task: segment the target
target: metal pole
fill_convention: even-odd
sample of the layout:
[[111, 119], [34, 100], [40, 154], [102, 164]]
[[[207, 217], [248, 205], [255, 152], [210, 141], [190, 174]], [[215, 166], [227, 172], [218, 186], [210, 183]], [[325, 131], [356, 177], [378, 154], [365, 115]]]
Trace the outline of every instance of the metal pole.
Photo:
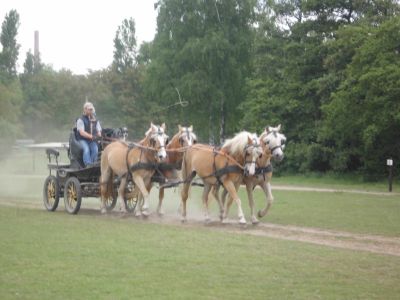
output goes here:
[[389, 181], [389, 192], [392, 192], [392, 187], [393, 173], [392, 169], [393, 167], [391, 164], [389, 167], [389, 179], [388, 177]]

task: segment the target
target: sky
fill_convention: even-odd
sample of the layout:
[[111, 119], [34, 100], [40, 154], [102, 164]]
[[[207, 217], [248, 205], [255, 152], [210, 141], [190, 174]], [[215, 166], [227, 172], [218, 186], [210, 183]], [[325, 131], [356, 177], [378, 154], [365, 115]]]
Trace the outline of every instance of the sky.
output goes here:
[[156, 31], [156, 24], [157, 10], [153, 10], [155, 0], [99, 0], [95, 1], [75, 0], [0, 0], [0, 22], [3, 23], [6, 14], [12, 9], [16, 9], [20, 16], [20, 26], [18, 31], [17, 42], [21, 45], [19, 53], [18, 70], [22, 72], [26, 54], [29, 50], [34, 51], [34, 31], [39, 30], [39, 48], [42, 62], [51, 65], [56, 71], [63, 68], [71, 70], [75, 74], [87, 74], [89, 70], [97, 70], [105, 68], [111, 64], [113, 59], [113, 39], [118, 28], [124, 19], [134, 18], [136, 26], [136, 37], [138, 46], [144, 41], [152, 41]]

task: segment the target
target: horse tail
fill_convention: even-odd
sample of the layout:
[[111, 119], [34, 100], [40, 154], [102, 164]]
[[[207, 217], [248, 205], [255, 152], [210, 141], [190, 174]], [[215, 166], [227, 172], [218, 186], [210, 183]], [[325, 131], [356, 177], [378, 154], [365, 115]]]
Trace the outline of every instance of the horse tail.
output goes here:
[[105, 149], [102, 154], [101, 157], [101, 169], [100, 182], [100, 186], [101, 194], [102, 198], [106, 199], [112, 196], [113, 192], [113, 172], [109, 164], [108, 159], [106, 153], [107, 149]]
[[113, 197], [114, 193], [114, 173], [110, 167], [110, 175], [107, 184], [107, 198], [109, 198]]

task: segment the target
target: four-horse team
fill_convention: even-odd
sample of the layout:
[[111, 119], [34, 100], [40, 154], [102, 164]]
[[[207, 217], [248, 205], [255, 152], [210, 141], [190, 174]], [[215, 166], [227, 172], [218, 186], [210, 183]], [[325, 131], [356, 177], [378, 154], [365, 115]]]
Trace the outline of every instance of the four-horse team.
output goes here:
[[[126, 204], [127, 192], [137, 196], [140, 203], [135, 215], [149, 216], [149, 194], [152, 187], [155, 175], [161, 176], [164, 184], [160, 185], [159, 200], [157, 211], [159, 215], [163, 215], [162, 206], [165, 186], [170, 182], [182, 184], [181, 197], [181, 221], [186, 222], [187, 212], [186, 205], [189, 189], [194, 178], [201, 178], [203, 189], [202, 198], [206, 223], [210, 220], [208, 208], [209, 196], [211, 190], [220, 207], [220, 218], [222, 222], [226, 222], [230, 205], [234, 200], [237, 206], [238, 220], [241, 225], [246, 223], [240, 199], [237, 192], [240, 185], [244, 184], [247, 190], [251, 214], [251, 223], [259, 223], [254, 210], [253, 189], [259, 184], [266, 196], [266, 207], [257, 213], [259, 217], [265, 216], [273, 201], [270, 184], [272, 173], [271, 159], [282, 160], [286, 138], [280, 131], [280, 125], [276, 127], [266, 127], [264, 131], [259, 137], [253, 133], [242, 131], [226, 141], [220, 148], [198, 143], [192, 127], [179, 127], [177, 132], [169, 142], [165, 124], [159, 126], [152, 123], [141, 141], [137, 143], [130, 143], [119, 141], [112, 142], [104, 149], [101, 155], [101, 174], [100, 178], [101, 202], [101, 213], [107, 213], [106, 201], [114, 192], [115, 177], [119, 179], [118, 198], [121, 204], [121, 212], [127, 212]], [[133, 184], [133, 191], [127, 191], [126, 186], [130, 180]], [[218, 194], [221, 186], [224, 190], [221, 199]], [[181, 173], [180, 179], [178, 173], [179, 169]], [[227, 194], [229, 199], [225, 201]]]
[[[192, 126], [188, 127], [178, 126], [178, 131], [170, 140], [167, 134], [165, 123], [159, 126], [152, 123], [140, 142], [126, 142], [126, 128], [101, 130], [98, 122], [94, 117], [94, 106], [89, 106], [85, 115], [77, 122], [78, 126], [71, 132], [68, 150], [70, 164], [58, 164], [59, 152], [54, 149], [45, 149], [48, 157], [50, 174], [45, 181], [43, 192], [43, 198], [46, 209], [50, 211], [56, 210], [61, 196], [63, 195], [66, 211], [74, 215], [79, 211], [82, 197], [101, 197], [101, 213], [106, 213], [114, 208], [119, 198], [122, 213], [135, 212], [136, 216], [149, 216], [149, 194], [153, 185], [159, 182], [159, 201], [156, 214], [163, 215], [162, 203], [165, 188], [181, 185], [181, 222], [187, 221], [187, 202], [190, 186], [199, 185], [203, 187], [202, 200], [206, 222], [210, 222], [209, 209], [209, 194], [211, 193], [219, 204], [219, 217], [222, 222], [227, 222], [229, 208], [234, 201], [236, 205], [239, 224], [246, 224], [241, 202], [237, 192], [241, 184], [246, 186], [250, 208], [251, 221], [254, 225], [259, 222], [255, 212], [253, 194], [253, 190], [258, 184], [265, 193], [265, 207], [257, 213], [259, 218], [266, 215], [273, 202], [270, 183], [272, 172], [271, 159], [282, 161], [286, 138], [280, 131], [281, 127], [266, 127], [260, 136], [246, 131], [242, 131], [229, 139], [220, 147], [197, 143], [197, 138]], [[101, 156], [100, 162], [90, 160], [93, 146], [99, 144]], [[91, 133], [90, 128], [96, 128], [98, 135]], [[90, 125], [95, 120], [96, 126]], [[56, 163], [52, 163], [53, 156]], [[52, 172], [56, 172], [55, 177]]]

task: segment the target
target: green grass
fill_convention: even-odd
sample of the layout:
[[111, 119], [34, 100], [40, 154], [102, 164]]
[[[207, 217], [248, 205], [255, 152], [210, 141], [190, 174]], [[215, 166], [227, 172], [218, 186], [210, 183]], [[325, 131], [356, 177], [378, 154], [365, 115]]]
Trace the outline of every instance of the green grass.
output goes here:
[[183, 226], [151, 224], [130, 218], [126, 219], [88, 215], [71, 216], [62, 212], [50, 213], [43, 211], [0, 206], [0, 293], [2, 299], [130, 299], [134, 298], [157, 299], [397, 299], [400, 292], [398, 281], [400, 273], [400, 258], [331, 248], [301, 243], [212, 231], [207, 228], [197, 229]]
[[[362, 177], [350, 174], [339, 174], [335, 175], [329, 174], [298, 174], [296, 175], [285, 175], [273, 177], [272, 183], [276, 185], [285, 185], [294, 186], [323, 188], [334, 189], [341, 189], [348, 190], [350, 189], [357, 190], [371, 191], [388, 192], [388, 180], [383, 180], [375, 182], [367, 182], [362, 179]], [[398, 180], [395, 178], [393, 182], [393, 191], [400, 191]]]

